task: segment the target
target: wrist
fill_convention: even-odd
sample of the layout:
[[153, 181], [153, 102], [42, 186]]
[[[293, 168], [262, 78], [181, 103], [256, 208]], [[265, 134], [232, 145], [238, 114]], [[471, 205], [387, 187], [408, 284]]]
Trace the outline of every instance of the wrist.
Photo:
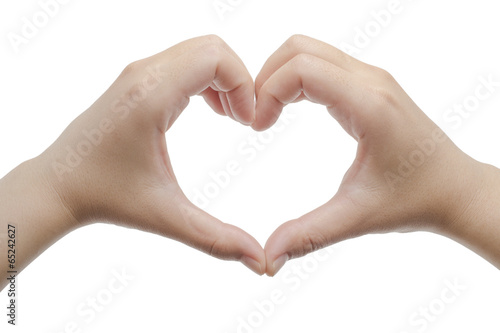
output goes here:
[[40, 158], [35, 158], [21, 164], [0, 180], [0, 213], [6, 224], [15, 225], [17, 234], [16, 241], [16, 248], [19, 249], [16, 259], [17, 266], [20, 271], [48, 247], [66, 234], [76, 228], [75, 220], [71, 213], [62, 201], [60, 197], [48, 180], [40, 164]]
[[[51, 175], [43, 160], [43, 155], [27, 161], [18, 166], [15, 170], [18, 172], [16, 181], [20, 183], [19, 197], [24, 193], [24, 197], [21, 198], [21, 202], [34, 203], [31, 208], [25, 211], [31, 215], [40, 214], [38, 218], [46, 220], [51, 219], [50, 226], [55, 229], [59, 230], [64, 234], [74, 229], [79, 224], [75, 217], [74, 210], [68, 203], [65, 198], [66, 192], [63, 186], [59, 186]], [[18, 177], [24, 177], [21, 182]]]
[[448, 213], [440, 233], [467, 247], [482, 256], [500, 269], [500, 170], [493, 166], [481, 163], [469, 158], [467, 162], [459, 168], [459, 180], [452, 189], [450, 204], [447, 209]]

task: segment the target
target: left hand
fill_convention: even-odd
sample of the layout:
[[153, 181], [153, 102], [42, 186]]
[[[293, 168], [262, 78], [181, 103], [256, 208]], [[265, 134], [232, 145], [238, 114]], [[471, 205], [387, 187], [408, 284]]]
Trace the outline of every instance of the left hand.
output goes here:
[[274, 275], [288, 259], [299, 257], [326, 246], [351, 238], [371, 233], [421, 231], [432, 231], [457, 240], [499, 265], [498, 223], [491, 222], [491, 217], [483, 214], [499, 204], [491, 204], [492, 198], [498, 198], [498, 169], [477, 162], [458, 149], [409, 97], [389, 73], [381, 69], [364, 63], [353, 58], [332, 46], [305, 36], [293, 36], [269, 58], [256, 80], [256, 120], [252, 126], [258, 130], [266, 129], [274, 123], [285, 105], [305, 99], [326, 106], [328, 111], [358, 143], [356, 158], [345, 175], [338, 191], [328, 202], [313, 211], [280, 226], [269, 238], [265, 247], [268, 275]]

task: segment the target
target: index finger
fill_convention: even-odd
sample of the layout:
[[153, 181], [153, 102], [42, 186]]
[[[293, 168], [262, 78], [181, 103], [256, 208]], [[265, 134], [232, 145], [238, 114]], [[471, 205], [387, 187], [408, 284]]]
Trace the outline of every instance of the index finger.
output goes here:
[[[242, 123], [249, 125], [254, 121], [254, 86], [252, 77], [242, 62], [223, 40], [216, 36], [205, 36], [192, 39], [178, 44], [163, 52], [144, 60], [146, 64], [155, 69], [160, 82], [158, 93], [149, 95], [147, 101], [149, 107], [162, 112], [167, 108], [174, 112], [164, 115], [167, 128], [187, 104], [187, 102], [191, 96], [202, 94], [208, 100], [210, 105], [219, 113], [224, 113]], [[217, 97], [225, 99], [217, 102]], [[216, 93], [220, 93], [218, 97]]]
[[309, 54], [336, 65], [338, 67], [343, 69], [348, 72], [354, 72], [363, 67], [364, 63], [356, 59], [327, 43], [302, 35], [294, 35], [287, 40], [282, 46], [271, 55], [262, 68], [255, 81], [256, 97], [258, 95], [262, 86], [275, 71], [299, 54]]
[[261, 88], [256, 107], [256, 118], [252, 126], [255, 130], [263, 130], [274, 124], [278, 118], [282, 110], [287, 104], [295, 102], [299, 96], [304, 95], [309, 101], [320, 104], [325, 105], [332, 114], [350, 135], [357, 139], [361, 136], [363, 125], [359, 122], [362, 118], [359, 114], [363, 109], [362, 104], [365, 99], [365, 91], [363, 83], [352, 74], [341, 68], [324, 60], [308, 54], [300, 54], [293, 58], [271, 75]]

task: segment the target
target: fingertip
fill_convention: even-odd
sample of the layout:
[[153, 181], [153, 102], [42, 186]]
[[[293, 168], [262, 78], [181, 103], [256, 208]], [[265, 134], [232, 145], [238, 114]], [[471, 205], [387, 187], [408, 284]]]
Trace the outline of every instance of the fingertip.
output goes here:
[[293, 238], [293, 236], [286, 231], [287, 227], [287, 222], [275, 230], [272, 234], [268, 239], [265, 245], [264, 250], [266, 257], [266, 274], [272, 277], [276, 275], [290, 258], [288, 245], [287, 241], [290, 237]]
[[246, 126], [251, 125], [255, 120], [255, 108], [254, 89], [253, 84], [244, 84], [234, 90], [227, 93], [227, 98], [228, 106], [229, 110], [237, 121]]
[[265, 128], [260, 125], [259, 125], [254, 122], [255, 123], [253, 123], [250, 125], [253, 130], [260, 132], [265, 130]]
[[207, 104], [218, 114], [223, 116], [227, 116], [225, 112], [218, 93], [211, 88], [209, 87], [204, 91], [200, 94], [204, 99]]
[[265, 90], [261, 92], [259, 98], [257, 98], [255, 108], [255, 120], [252, 125], [252, 128], [257, 131], [263, 131], [269, 128], [276, 123], [284, 107], [284, 105], [280, 102], [273, 96]]
[[256, 131], [263, 131], [268, 129], [271, 125], [268, 125], [263, 116], [263, 112], [259, 106], [259, 103], [257, 103], [256, 108], [255, 114], [255, 118], [252, 124], [251, 125], [252, 129]]
[[289, 259], [289, 258], [288, 254], [283, 254], [278, 257], [269, 265], [268, 266], [266, 270], [267, 275], [272, 277], [276, 275], [279, 272]]
[[265, 274], [266, 270], [266, 256], [263, 248], [254, 237], [244, 231], [240, 229], [240, 232], [242, 232], [242, 237], [240, 243], [239, 241], [240, 250], [242, 254], [239, 260], [241, 263], [254, 272], [259, 275]]
[[255, 95], [257, 99], [260, 93], [260, 91], [265, 82], [262, 72], [258, 74], [255, 80], [254, 88], [255, 92]]
[[263, 265], [258, 261], [246, 255], [245, 255], [241, 257], [240, 262], [255, 273], [261, 276], [265, 273], [265, 270], [262, 268], [266, 266], [264, 265]]
[[250, 126], [255, 122], [256, 118], [256, 100], [254, 99], [251, 104], [250, 110], [249, 115], [250, 113], [250, 117], [247, 119], [245, 121], [244, 125], [249, 126]]
[[244, 112], [239, 112], [235, 110], [233, 110], [233, 114], [236, 120], [242, 124], [246, 126], [250, 126], [254, 123], [255, 119], [255, 108], [253, 107], [251, 108], [247, 108], [249, 109]]

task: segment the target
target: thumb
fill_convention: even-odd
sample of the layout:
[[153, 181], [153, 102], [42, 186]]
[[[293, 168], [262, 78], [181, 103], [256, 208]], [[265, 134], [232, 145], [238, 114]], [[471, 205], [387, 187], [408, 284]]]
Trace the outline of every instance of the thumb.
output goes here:
[[283, 266], [288, 260], [302, 256], [343, 240], [361, 235], [363, 217], [361, 215], [359, 208], [355, 209], [354, 203], [347, 198], [338, 194], [328, 202], [316, 209], [297, 219], [285, 223], [278, 227], [269, 238], [265, 246], [266, 260], [267, 264], [266, 271], [269, 276], [274, 276]]
[[224, 223], [197, 207], [188, 200], [179, 188], [177, 192], [169, 202], [165, 203], [165, 199], [162, 200], [165, 204], [160, 205], [159, 216], [153, 220], [160, 222], [154, 228], [156, 232], [165, 236], [179, 241], [219, 259], [239, 261], [256, 273], [260, 275], [264, 274], [266, 265], [264, 252], [261, 246], [256, 239], [238, 227]]

